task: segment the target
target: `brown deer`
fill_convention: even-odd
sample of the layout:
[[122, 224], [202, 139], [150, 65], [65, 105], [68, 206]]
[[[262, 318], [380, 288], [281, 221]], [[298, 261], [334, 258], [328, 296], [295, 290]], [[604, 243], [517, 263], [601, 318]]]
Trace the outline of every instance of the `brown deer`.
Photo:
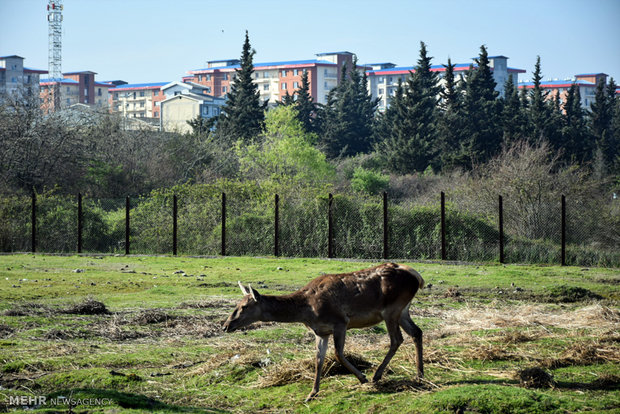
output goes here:
[[366, 376], [346, 359], [343, 352], [347, 329], [369, 327], [385, 320], [390, 339], [389, 351], [373, 377], [374, 382], [380, 380], [386, 367], [403, 341], [400, 326], [413, 338], [416, 349], [416, 360], [418, 377], [423, 379], [423, 365], [422, 330], [410, 319], [409, 306], [418, 289], [423, 287], [424, 281], [418, 272], [407, 266], [392, 263], [388, 263], [371, 268], [344, 274], [329, 274], [318, 277], [299, 290], [289, 295], [277, 296], [261, 295], [249, 285], [247, 289], [239, 282], [244, 297], [223, 325], [225, 332], [231, 332], [258, 321], [291, 322], [302, 322], [316, 334], [316, 369], [313, 389], [307, 397], [307, 401], [315, 397], [319, 390], [320, 377], [330, 335], [333, 335], [336, 356], [337, 360], [359, 379], [362, 384], [367, 382]]

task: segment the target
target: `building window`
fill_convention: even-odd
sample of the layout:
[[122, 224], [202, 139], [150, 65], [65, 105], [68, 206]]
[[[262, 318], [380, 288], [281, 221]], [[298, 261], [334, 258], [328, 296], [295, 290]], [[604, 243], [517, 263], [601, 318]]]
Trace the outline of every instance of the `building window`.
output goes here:
[[326, 80], [324, 83], [324, 88], [327, 89], [328, 89], [328, 83]]
[[287, 70], [282, 70], [281, 72], [281, 76], [284, 77], [288, 76], [287, 75]]
[[229, 78], [227, 73], [224, 73], [223, 76], [223, 80], [228, 80]]
[[391, 83], [393, 82], [393, 77], [389, 76], [391, 77], [388, 77], [388, 82]]
[[98, 96], [102, 96], [102, 89], [100, 88], [98, 88]]
[[206, 89], [206, 93], [211, 93], [211, 87], [207, 87]]
[[281, 88], [282, 90], [286, 90], [287, 88], [287, 82], [286, 84], [285, 82], [281, 84]]
[[227, 93], [227, 88], [228, 87], [224, 86], [222, 88], [222, 93]]
[[202, 82], [203, 78], [203, 76], [202, 75], [198, 75], [198, 82]]
[[153, 92], [153, 96], [159, 96], [159, 90], [154, 90]]
[[206, 80], [209, 81], [211, 80], [211, 74], [207, 74], [206, 76]]
[[71, 104], [70, 103], [70, 99], [68, 97], [66, 100], [67, 105]]
[[208, 116], [209, 112], [209, 110], [208, 106], [203, 106], [203, 115]]
[[66, 87], [66, 92], [69, 93], [70, 91], [70, 87]]
[[144, 91], [140, 91], [140, 97], [144, 97], [145, 96], [145, 92]]
[[293, 72], [294, 72], [294, 76], [298, 76], [299, 72], [299, 71], [298, 69], [294, 69]]
[[269, 84], [264, 84], [263, 86], [263, 90], [265, 91], [269, 91]]
[[265, 71], [264, 73], [263, 71], [263, 78], [269, 78], [269, 73]]
[[299, 87], [299, 82], [294, 82], [293, 84], [293, 88], [296, 89], [300, 88]]
[[381, 97], [384, 93], [384, 89], [380, 88], [379, 90], [378, 88], [378, 93]]

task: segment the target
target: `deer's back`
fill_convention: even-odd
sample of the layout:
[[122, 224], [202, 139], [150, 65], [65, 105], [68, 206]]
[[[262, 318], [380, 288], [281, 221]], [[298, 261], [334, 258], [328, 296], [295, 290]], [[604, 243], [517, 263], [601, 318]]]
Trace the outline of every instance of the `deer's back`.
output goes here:
[[423, 282], [411, 268], [391, 263], [387, 263], [379, 266], [350, 273], [324, 275], [317, 278], [296, 293], [306, 296], [308, 303], [316, 315], [321, 318], [332, 318], [336, 322], [342, 319], [346, 319], [349, 328], [354, 328], [374, 325], [384, 319], [384, 313], [392, 311], [399, 312], [407, 306]]

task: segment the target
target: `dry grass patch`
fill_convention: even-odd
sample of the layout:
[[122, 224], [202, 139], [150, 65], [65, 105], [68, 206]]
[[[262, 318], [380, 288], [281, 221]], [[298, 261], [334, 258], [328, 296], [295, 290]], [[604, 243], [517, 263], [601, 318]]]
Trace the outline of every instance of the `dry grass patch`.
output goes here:
[[533, 367], [521, 370], [517, 372], [516, 377], [520, 382], [521, 386], [528, 388], [552, 388], [556, 385], [552, 375], [543, 369], [538, 367]]
[[111, 314], [107, 308], [103, 303], [96, 300], [92, 298], [87, 298], [82, 302], [74, 305], [62, 311], [64, 313], [69, 314], [90, 315], [94, 315]]

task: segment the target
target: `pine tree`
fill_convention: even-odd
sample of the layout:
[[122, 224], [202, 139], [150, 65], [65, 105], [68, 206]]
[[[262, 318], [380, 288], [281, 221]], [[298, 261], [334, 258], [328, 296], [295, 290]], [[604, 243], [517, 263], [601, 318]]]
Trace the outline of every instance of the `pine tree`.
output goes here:
[[378, 102], [370, 96], [367, 87], [367, 78], [365, 74], [362, 76], [357, 69], [357, 59], [353, 59], [353, 67], [350, 71], [343, 65], [340, 84], [328, 93], [328, 102], [322, 112], [322, 141], [323, 149], [329, 157], [348, 156], [369, 152], [372, 147], [372, 143], [374, 123], [374, 116]]
[[227, 95], [227, 100], [218, 124], [218, 134], [232, 142], [240, 139], [247, 143], [259, 135], [262, 131], [265, 117], [264, 113], [267, 103], [260, 103], [260, 94], [257, 84], [253, 82], [253, 75], [254, 71], [253, 58], [255, 51], [251, 47], [247, 30], [242, 51], [240, 65], [240, 69], [236, 69], [235, 79], [231, 84], [230, 91]]
[[421, 41], [420, 54], [415, 71], [410, 74], [402, 101], [399, 118], [401, 122], [395, 124], [391, 134], [382, 141], [378, 148], [387, 158], [393, 171], [403, 173], [420, 172], [437, 163], [436, 157], [438, 153], [437, 98], [439, 91], [437, 74], [431, 70], [431, 62], [432, 58], [427, 55], [426, 45]]
[[275, 104], [278, 106], [288, 106], [295, 105], [295, 101], [294, 94], [293, 95], [289, 94], [288, 89], [282, 99]]
[[317, 114], [317, 107], [310, 93], [310, 86], [308, 76], [308, 72], [304, 71], [302, 75], [300, 88], [296, 92], [297, 97], [296, 104], [299, 116], [299, 119], [307, 132], [317, 132], [317, 127], [315, 122]]
[[467, 87], [464, 102], [464, 110], [466, 122], [465, 131], [466, 141], [464, 147], [469, 156], [470, 166], [487, 161], [501, 149], [502, 133], [500, 118], [501, 107], [497, 99], [498, 93], [495, 89], [496, 83], [493, 78], [489, 63], [486, 47], [482, 45], [480, 51], [476, 69], [470, 69], [467, 79]]

